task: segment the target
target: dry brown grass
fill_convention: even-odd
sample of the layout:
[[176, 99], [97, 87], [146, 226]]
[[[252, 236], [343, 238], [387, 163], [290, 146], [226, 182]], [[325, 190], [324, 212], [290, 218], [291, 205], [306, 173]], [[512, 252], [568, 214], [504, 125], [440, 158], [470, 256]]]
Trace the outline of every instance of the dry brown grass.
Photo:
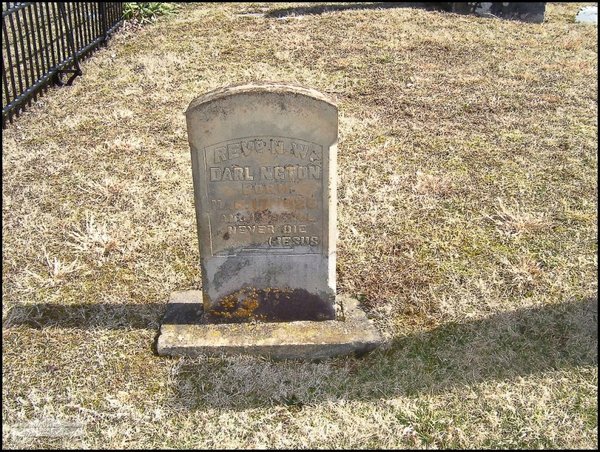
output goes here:
[[[52, 90], [3, 133], [3, 447], [388, 448], [597, 448], [597, 28], [572, 23], [579, 4], [549, 3], [546, 23], [539, 25], [471, 17], [407, 8], [340, 8], [320, 14], [279, 17], [272, 13], [298, 4], [187, 4], [178, 15], [138, 30], [122, 31], [83, 65], [84, 75], [72, 87]], [[169, 292], [200, 287], [191, 169], [183, 111], [194, 97], [219, 86], [254, 80], [275, 80], [308, 85], [334, 97], [340, 109], [338, 291], [359, 297], [389, 343], [363, 360], [338, 359], [320, 363], [280, 363], [251, 358], [171, 359], [154, 356], [151, 348]], [[72, 436], [31, 436], [38, 423], [79, 423]]]

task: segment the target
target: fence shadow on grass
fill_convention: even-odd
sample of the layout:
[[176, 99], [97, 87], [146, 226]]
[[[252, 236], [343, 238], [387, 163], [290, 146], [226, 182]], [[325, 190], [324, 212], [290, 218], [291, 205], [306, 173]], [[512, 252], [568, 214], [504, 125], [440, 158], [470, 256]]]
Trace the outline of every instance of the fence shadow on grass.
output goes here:
[[271, 405], [292, 406], [301, 409], [303, 405], [340, 400], [354, 400], [385, 399], [422, 393], [437, 393], [464, 386], [491, 380], [495, 381], [508, 380], [545, 371], [597, 365], [597, 297], [581, 301], [564, 303], [498, 314], [485, 319], [445, 325], [431, 331], [410, 335], [394, 340], [387, 349], [376, 351], [360, 359], [350, 358], [325, 361], [320, 363], [278, 362], [246, 357], [218, 359], [210, 358], [180, 361], [175, 373], [173, 402], [179, 407], [191, 410], [212, 407], [240, 409]]
[[342, 4], [333, 5], [329, 4], [324, 5], [312, 4], [309, 6], [300, 6], [274, 9], [266, 13], [264, 17], [271, 18], [280, 18], [294, 16], [321, 14], [334, 11], [359, 10], [388, 9], [386, 8], [406, 8], [421, 9], [431, 11], [448, 11], [449, 7], [443, 2], [378, 2], [374, 3], [364, 3]]
[[161, 319], [166, 310], [166, 302], [164, 303], [148, 303], [140, 304], [126, 303], [122, 304], [112, 303], [78, 304], [65, 305], [50, 303], [16, 305], [12, 307], [3, 323], [4, 328], [16, 326], [25, 326], [36, 329], [41, 329], [54, 327], [59, 328], [92, 329], [157, 329]]

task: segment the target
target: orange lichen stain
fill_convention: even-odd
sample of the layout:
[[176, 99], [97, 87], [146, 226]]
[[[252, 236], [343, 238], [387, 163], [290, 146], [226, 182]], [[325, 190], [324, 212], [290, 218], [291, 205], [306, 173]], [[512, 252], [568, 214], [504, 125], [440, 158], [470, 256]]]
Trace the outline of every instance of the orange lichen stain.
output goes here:
[[221, 299], [217, 305], [210, 310], [210, 314], [219, 317], [227, 319], [235, 319], [242, 320], [252, 318], [255, 310], [259, 307], [258, 293], [256, 288], [246, 288], [240, 290]]

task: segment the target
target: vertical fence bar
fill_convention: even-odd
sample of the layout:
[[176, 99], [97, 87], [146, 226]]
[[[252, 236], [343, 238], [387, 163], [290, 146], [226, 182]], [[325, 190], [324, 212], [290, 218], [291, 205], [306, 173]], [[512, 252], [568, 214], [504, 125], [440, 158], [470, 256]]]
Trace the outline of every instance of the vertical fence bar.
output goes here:
[[45, 2], [46, 15], [45, 20], [46, 25], [47, 23], [48, 37], [49, 35], [48, 46], [50, 47], [50, 51], [52, 58], [52, 62], [50, 66], [52, 68], [57, 65], [57, 61], [54, 43], [55, 42], [52, 31], [51, 10], [49, 2]]
[[80, 36], [80, 42], [77, 46], [78, 49], [85, 47], [87, 40], [86, 30], [85, 28], [83, 10], [83, 3], [76, 3], [76, 15], [75, 17], [76, 27], [78, 31], [78, 35]]
[[119, 21], [122, 14], [122, 3], [114, 2], [113, 3], [113, 25], [116, 25]]
[[89, 3], [86, 2], [81, 4], [81, 13], [82, 17], [81, 24], [85, 37], [85, 42], [89, 43], [93, 41], [93, 35], [91, 32], [91, 23], [89, 11]]
[[75, 45], [73, 29], [73, 11], [69, 14], [64, 3], [60, 3], [59, 7], [65, 26], [67, 32], [66, 35], [66, 39], [69, 45], [71, 54], [67, 61], [72, 60], [75, 68], [74, 71], [74, 75], [68, 79], [67, 84], [70, 86], [76, 75], [80, 75], [81, 71], [79, 66], [79, 62], [78, 53]]
[[[30, 54], [31, 60], [30, 64], [33, 71], [35, 63], [35, 71], [34, 82], [37, 82], [43, 74], [39, 59], [42, 54], [38, 55], [38, 48], [39, 30], [36, 29], [35, 24], [33, 18], [33, 10], [35, 3], [31, 3], [26, 9], [28, 14], [29, 20], [29, 33], [32, 43], [32, 54]], [[33, 92], [33, 101], [37, 100], [37, 92]], [[24, 11], [24, 17], [25, 15], [25, 9]], [[41, 47], [40, 52], [41, 54]]]
[[107, 18], [108, 16], [109, 30], [113, 27], [112, 26], [114, 22], [114, 12], [115, 12], [114, 8], [114, 4], [113, 2], [109, 2], [108, 5], [108, 13]]
[[23, 46], [23, 41], [19, 40], [14, 22], [13, 14], [8, 15], [8, 16], [14, 44], [15, 56], [14, 62], [12, 67], [14, 68], [16, 67], [18, 77], [19, 87], [19, 91], [21, 94], [24, 90], [24, 86], [23, 81], [24, 82], [19, 63], [19, 55], [20, 57], [19, 47], [16, 43], [20, 42], [22, 48]]
[[[81, 41], [78, 26], [78, 19], [77, 14], [78, 6], [78, 2], [70, 2], [65, 4], [71, 6], [68, 8], [66, 8], [69, 27], [68, 27], [71, 33], [73, 41], [73, 48], [77, 50], [80, 46]], [[75, 51], [72, 52], [75, 53]]]
[[[25, 89], [27, 89], [33, 82], [32, 73], [29, 69], [26, 64], [28, 54], [27, 49], [30, 45], [29, 40], [27, 34], [25, 34], [25, 39], [21, 38], [20, 40], [21, 48], [21, 60], [17, 61], [18, 67], [21, 68], [24, 75]], [[15, 12], [18, 34], [18, 36], [23, 36], [23, 31], [24, 25], [21, 16], [23, 9], [20, 9]]]
[[[40, 39], [43, 44], [40, 49], [40, 58], [43, 62], [42, 67], [42, 74], [46, 74], [49, 70], [51, 66], [51, 60], [49, 50], [49, 41], [47, 33], [46, 21], [44, 19], [43, 12], [41, 4], [36, 2], [33, 6], [34, 8], [36, 19], [36, 24], [39, 31], [40, 29]], [[43, 47], [43, 55], [41, 52]]]
[[93, 31], [92, 32], [93, 27], [93, 23], [90, 8], [90, 2], [86, 2], [82, 4], [83, 23], [85, 27], [87, 37], [85, 42], [91, 42], [95, 39]]
[[107, 25], [106, 10], [106, 3], [104, 2], [98, 2], [99, 9], [100, 13], [101, 33], [101, 37], [102, 35], [105, 41], [106, 38], [107, 31], [108, 29]]
[[2, 69], [3, 89], [4, 89], [3, 94], [3, 103], [8, 103], [10, 98], [10, 91], [8, 85], [8, 80], [6, 74], [6, 68], [4, 55], [3, 54], [2, 63]]
[[58, 59], [57, 60], [57, 65], [66, 59], [67, 51], [66, 53], [64, 38], [64, 31], [62, 27], [62, 22], [60, 19], [60, 14], [59, 7], [57, 3], [53, 2], [52, 5], [54, 24], [55, 29], [57, 36], [56, 46]]
[[[2, 76], [3, 82], [4, 96], [3, 103], [9, 104], [8, 103], [10, 102], [11, 98], [7, 77], [5, 64], [4, 57], [2, 59]], [[10, 116], [7, 118], [10, 119]]]
[[[21, 14], [22, 22], [27, 44], [27, 55], [22, 62], [25, 69], [29, 67], [29, 74], [30, 78], [28, 84], [28, 88], [32, 86], [35, 83], [36, 79], [35, 69], [32, 60], [32, 49], [31, 34], [29, 30], [29, 27], [26, 14], [26, 9], [29, 7], [25, 7], [19, 11]], [[29, 98], [27, 104], [29, 107], [31, 104], [31, 98]]]
[[101, 36], [101, 23], [100, 10], [98, 2], [90, 2], [90, 5], [93, 12], [94, 22], [93, 20], [94, 30], [94, 39], [95, 39]]
[[65, 59], [68, 59], [73, 56], [74, 52], [74, 43], [72, 31], [72, 25], [70, 22], [70, 16], [67, 12], [67, 2], [58, 2], [59, 12], [59, 21], [64, 27], [64, 32], [62, 33], [65, 39], [66, 43], [65, 50], [66, 48]]
[[[14, 59], [11, 53], [11, 43], [9, 39], [8, 34], [5, 18], [3, 18], [3, 31], [5, 46], [5, 52], [3, 52], [3, 63], [6, 56], [7, 68], [10, 69], [10, 85], [12, 89], [11, 95], [6, 99], [7, 104], [11, 102], [16, 98], [17, 94], [17, 90], [15, 78], [15, 73], [13, 63]], [[6, 73], [4, 68], [2, 73]]]
[[82, 3], [76, 2], [72, 3], [73, 7], [72, 14], [71, 13], [72, 21], [72, 30], [74, 31], [75, 43], [75, 48], [78, 49], [85, 47], [85, 38], [83, 34], [81, 13], [80, 9]]
[[40, 24], [40, 18], [38, 12], [38, 3], [34, 2], [30, 9], [30, 21], [34, 30], [36, 30], [37, 35], [34, 39], [34, 43], [36, 47], [34, 51], [36, 55], [39, 64], [38, 69], [38, 80], [47, 70], [47, 58], [45, 58], [46, 49], [45, 46], [46, 41], [45, 36], [45, 31], [43, 25]]

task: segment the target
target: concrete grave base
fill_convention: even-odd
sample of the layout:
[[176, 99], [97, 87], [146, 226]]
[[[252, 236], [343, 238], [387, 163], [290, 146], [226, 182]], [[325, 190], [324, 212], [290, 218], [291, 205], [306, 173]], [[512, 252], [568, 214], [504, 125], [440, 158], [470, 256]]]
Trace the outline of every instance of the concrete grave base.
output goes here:
[[360, 355], [375, 349], [382, 341], [380, 334], [358, 305], [358, 301], [348, 297], [338, 297], [337, 303], [341, 306], [339, 320], [262, 323], [208, 324], [203, 319], [202, 291], [196, 290], [172, 293], [160, 330], [157, 342], [158, 355], [185, 356], [239, 354], [259, 355], [279, 359], [315, 360], [344, 355]]

